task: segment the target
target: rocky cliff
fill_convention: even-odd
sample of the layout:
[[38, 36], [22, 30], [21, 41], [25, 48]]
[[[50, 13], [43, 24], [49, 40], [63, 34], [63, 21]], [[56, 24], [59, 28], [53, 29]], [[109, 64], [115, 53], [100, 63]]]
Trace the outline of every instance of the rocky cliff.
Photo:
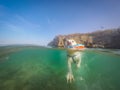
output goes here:
[[106, 30], [100, 30], [95, 32], [89, 33], [80, 34], [80, 33], [65, 35], [59, 35], [54, 38], [48, 45], [54, 47], [63, 47], [64, 45], [64, 41], [63, 43], [64, 38], [71, 38], [73, 39], [78, 43], [84, 44], [86, 47], [93, 48], [119, 48], [120, 50], [120, 28], [116, 29]]

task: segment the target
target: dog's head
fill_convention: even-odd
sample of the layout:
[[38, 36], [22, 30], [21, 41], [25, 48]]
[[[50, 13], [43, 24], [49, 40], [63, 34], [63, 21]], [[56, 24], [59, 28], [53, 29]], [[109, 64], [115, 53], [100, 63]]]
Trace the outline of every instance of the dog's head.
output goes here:
[[75, 40], [71, 39], [65, 39], [64, 41], [64, 45], [65, 47], [72, 46], [77, 44]]

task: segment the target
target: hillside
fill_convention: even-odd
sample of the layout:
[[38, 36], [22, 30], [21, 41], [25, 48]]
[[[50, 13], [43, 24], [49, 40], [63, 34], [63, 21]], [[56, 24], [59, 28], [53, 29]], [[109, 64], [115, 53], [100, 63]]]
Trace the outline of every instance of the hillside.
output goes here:
[[89, 33], [82, 33], [84, 34], [80, 33], [65, 35], [59, 35], [54, 38], [49, 44], [48, 42], [48, 46], [57, 47], [63, 47], [64, 45], [63, 39], [66, 38], [72, 38], [78, 43], [84, 44], [86, 47], [91, 48], [111, 48], [120, 49], [120, 28], [116, 29], [102, 30], [101, 30]]

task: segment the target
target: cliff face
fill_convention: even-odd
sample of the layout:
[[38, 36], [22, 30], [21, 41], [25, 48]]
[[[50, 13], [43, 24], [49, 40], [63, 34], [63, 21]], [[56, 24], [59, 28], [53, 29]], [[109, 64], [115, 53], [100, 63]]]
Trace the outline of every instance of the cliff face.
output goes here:
[[98, 31], [90, 33], [82, 34], [76, 33], [78, 34], [63, 35], [59, 35], [54, 38], [53, 41], [52, 41], [47, 45], [54, 47], [63, 47], [64, 45], [64, 41], [63, 43], [64, 38], [71, 38], [73, 39], [78, 43], [84, 44], [86, 47], [95, 48], [99, 48], [97, 47], [102, 48], [120, 48], [120, 29], [114, 29], [110, 30]]

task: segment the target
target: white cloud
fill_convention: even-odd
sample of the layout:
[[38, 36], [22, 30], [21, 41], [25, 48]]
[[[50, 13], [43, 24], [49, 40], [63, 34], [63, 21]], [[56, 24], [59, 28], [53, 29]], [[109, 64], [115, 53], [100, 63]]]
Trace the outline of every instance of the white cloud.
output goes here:
[[15, 15], [14, 18], [11, 19], [14, 21], [0, 21], [0, 23], [4, 25], [4, 29], [5, 27], [8, 31], [9, 30], [16, 32], [24, 32], [28, 30], [42, 30], [40, 28], [42, 27], [38, 24], [36, 24], [32, 23], [23, 17], [19, 15]]
[[[0, 39], [0, 44], [4, 45], [17, 44], [27, 44], [42, 45], [46, 45], [47, 43], [44, 39], [41, 39], [41, 37], [38, 41], [37, 37], [33, 31], [34, 30], [41, 30], [40, 28], [42, 27], [38, 24], [33, 23], [29, 21], [25, 18], [19, 15], [15, 15], [14, 17], [10, 17], [12, 18], [7, 21], [6, 20], [0, 21], [0, 23], [3, 27], [4, 30], [12, 32], [10, 34], [11, 36], [13, 32], [14, 33], [12, 37], [14, 37], [9, 39], [6, 35], [6, 39], [5, 37], [2, 41], [1, 39], [3, 38]], [[13, 38], [17, 36], [18, 34], [18, 38]], [[45, 41], [41, 41], [43, 40], [44, 40]]]
[[24, 24], [24, 26], [26, 26], [32, 29], [37, 29], [41, 27], [39, 24], [36, 24], [29, 21], [22, 16], [18, 15], [16, 15], [16, 19], [17, 18], [19, 22]]

